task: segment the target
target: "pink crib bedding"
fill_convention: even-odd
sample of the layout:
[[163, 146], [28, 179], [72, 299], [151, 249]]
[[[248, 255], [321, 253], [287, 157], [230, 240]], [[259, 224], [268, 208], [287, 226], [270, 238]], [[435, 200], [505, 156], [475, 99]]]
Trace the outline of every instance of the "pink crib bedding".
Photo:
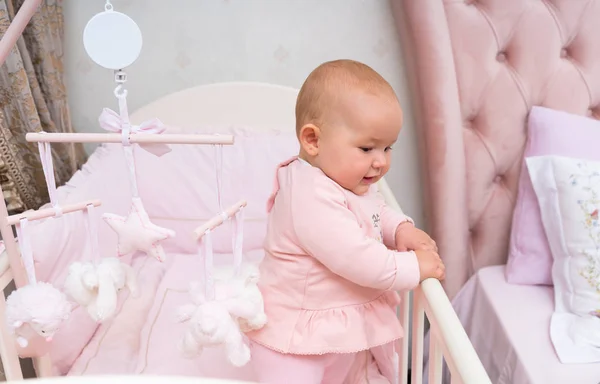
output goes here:
[[[216, 164], [218, 153], [214, 147], [173, 145], [172, 152], [158, 159], [142, 150], [135, 151], [138, 185], [141, 197], [152, 221], [156, 224], [176, 231], [176, 237], [163, 242], [168, 261], [161, 264], [141, 254], [121, 258], [123, 262], [132, 264], [139, 273], [142, 297], [129, 299], [127, 291], [121, 291], [118, 311], [114, 318], [99, 325], [93, 322], [83, 308], [76, 308], [69, 319], [55, 336], [49, 353], [57, 375], [66, 375], [122, 373], [171, 374], [247, 378], [247, 368], [237, 369], [225, 364], [224, 354], [210, 352], [197, 361], [180, 358], [175, 345], [184, 328], [175, 320], [175, 308], [187, 301], [186, 288], [190, 281], [198, 279], [202, 271], [192, 231], [220, 211], [217, 195]], [[297, 153], [298, 145], [294, 132], [254, 132], [249, 128], [232, 127], [229, 132], [236, 136], [236, 145], [223, 148], [221, 206], [226, 207], [243, 198], [248, 201], [244, 218], [244, 250], [251, 260], [259, 260], [266, 226], [266, 202], [271, 192], [275, 168], [278, 163]], [[58, 189], [59, 203], [66, 204], [100, 198], [102, 205], [97, 209], [98, 235], [101, 257], [110, 257], [116, 254], [117, 235], [98, 217], [104, 213], [127, 214], [131, 201], [123, 153], [120, 145], [105, 145], [98, 148], [68, 183]], [[77, 260], [87, 260], [90, 256], [89, 241], [82, 212], [34, 222], [29, 228], [38, 279], [51, 282], [61, 289], [70, 264]], [[228, 222], [213, 234], [213, 244], [216, 262], [231, 260], [231, 229]]]
[[[165, 263], [159, 263], [152, 259], [144, 257], [135, 259], [133, 264], [138, 273], [141, 295], [137, 298], [125, 297], [117, 314], [112, 320], [101, 324], [67, 374], [72, 375], [142, 374], [149, 375], [175, 375], [253, 380], [253, 373], [249, 365], [238, 369], [228, 364], [221, 348], [207, 349], [201, 356], [191, 359], [183, 358], [177, 348], [177, 343], [183, 332], [184, 325], [176, 323], [175, 316], [177, 307], [190, 301], [186, 290], [189, 282], [197, 279], [202, 268], [199, 256], [191, 254], [169, 254]], [[229, 254], [215, 254], [215, 264], [231, 263], [233, 257]], [[246, 254], [246, 261], [258, 262], [262, 257], [262, 251], [254, 251]]]
[[470, 279], [453, 300], [453, 305], [493, 383], [502, 384], [540, 384], [559, 383], [598, 384], [600, 380], [600, 364], [580, 364], [566, 365], [559, 362], [549, 337], [549, 325], [554, 306], [553, 288], [546, 286], [524, 286], [507, 284], [503, 265], [483, 268]]

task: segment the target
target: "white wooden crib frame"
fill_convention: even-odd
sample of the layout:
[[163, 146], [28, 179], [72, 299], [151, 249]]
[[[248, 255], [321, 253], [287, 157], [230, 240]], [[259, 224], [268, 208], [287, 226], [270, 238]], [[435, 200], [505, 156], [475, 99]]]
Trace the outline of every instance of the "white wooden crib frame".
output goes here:
[[[425, 317], [430, 321], [429, 384], [440, 384], [442, 377], [442, 361], [446, 361], [452, 376], [453, 383], [476, 384], [491, 383], [457, 316], [439, 281], [429, 278], [413, 291], [411, 308], [410, 292], [404, 293], [399, 318], [404, 328], [412, 331], [412, 346], [411, 383], [422, 384]], [[0, 255], [0, 287], [3, 291], [0, 295], [0, 357], [2, 361], [7, 381], [22, 380], [23, 376], [15, 342], [13, 336], [9, 334], [4, 315], [6, 306], [6, 300], [4, 292], [13, 279], [17, 288], [27, 284], [27, 279], [12, 230], [12, 225], [19, 222], [17, 215], [9, 216], [4, 199], [0, 205], [0, 231], [7, 250]], [[0, 64], [3, 64], [9, 53], [40, 4], [42, 0], [26, 0], [0, 41]], [[295, 98], [297, 91], [293, 89], [266, 84], [246, 83], [231, 83], [204, 87], [211, 88], [215, 95], [228, 92], [230, 97], [240, 91], [245, 94], [266, 90], [272, 95], [266, 100], [259, 100], [265, 103], [273, 102], [276, 106], [279, 96]], [[115, 134], [41, 134], [31, 133], [27, 135], [27, 141], [76, 142], [103, 142], [120, 141], [120, 136]], [[190, 140], [182, 135], [157, 135], [149, 139], [153, 142], [172, 143], [211, 143], [210, 138], [203, 139], [196, 135]], [[405, 337], [402, 341], [400, 361], [401, 384], [408, 383], [409, 359], [409, 338]], [[54, 375], [49, 355], [33, 358], [37, 377], [49, 377]], [[380, 180], [379, 187], [388, 204], [397, 209], [401, 209], [385, 180]], [[50, 216], [40, 210], [28, 214], [38, 218]], [[72, 206], [72, 210], [84, 209], [89, 203], [99, 204], [95, 201]], [[153, 104], [141, 109], [140, 115], [151, 113]], [[86, 382], [86, 377], [81, 377], [76, 382]], [[239, 102], [231, 108], [244, 104]]]

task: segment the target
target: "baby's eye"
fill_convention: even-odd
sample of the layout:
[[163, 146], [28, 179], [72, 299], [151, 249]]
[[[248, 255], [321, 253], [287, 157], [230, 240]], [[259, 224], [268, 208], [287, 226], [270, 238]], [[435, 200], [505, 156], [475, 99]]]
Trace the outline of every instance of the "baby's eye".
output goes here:
[[372, 149], [371, 148], [363, 147], [359, 148], [364, 152], [368, 152]]
[[388, 146], [390, 147], [386, 147], [385, 150], [385, 151], [389, 151], [393, 149], [392, 146]]

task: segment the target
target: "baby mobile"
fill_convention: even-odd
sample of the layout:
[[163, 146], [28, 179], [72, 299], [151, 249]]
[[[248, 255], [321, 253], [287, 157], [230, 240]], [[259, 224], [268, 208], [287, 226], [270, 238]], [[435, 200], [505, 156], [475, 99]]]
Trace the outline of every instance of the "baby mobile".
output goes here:
[[[18, 345], [23, 348], [29, 346], [29, 339], [37, 334], [50, 342], [62, 323], [69, 318], [72, 308], [65, 295], [50, 283], [37, 281], [34, 264], [34, 258], [28, 232], [29, 220], [26, 215], [22, 215], [15, 226], [20, 247], [22, 261], [27, 275], [28, 284], [19, 288], [11, 293], [6, 300], [6, 319], [9, 332], [15, 335]], [[40, 158], [55, 219], [60, 218], [63, 212], [56, 199], [56, 187], [52, 162], [52, 155], [49, 143], [38, 143]], [[91, 203], [88, 207], [94, 207]]]
[[[243, 209], [247, 203], [243, 199], [224, 211], [221, 206], [221, 190], [222, 154], [221, 147], [217, 147], [216, 182], [217, 194], [220, 213], [195, 230], [195, 235], [198, 240], [198, 253], [204, 263], [204, 281], [192, 281], [189, 290], [192, 302], [179, 308], [177, 315], [178, 322], [188, 324], [179, 343], [179, 348], [185, 357], [191, 358], [200, 355], [205, 347], [224, 345], [229, 363], [240, 368], [250, 361], [250, 351], [244, 340], [243, 332], [262, 328], [267, 323], [262, 296], [257, 285], [259, 277], [258, 268], [252, 264], [243, 264]], [[214, 269], [212, 242], [211, 238], [213, 230], [233, 217], [233, 268], [227, 266]]]
[[[125, 73], [122, 69], [132, 64], [137, 58], [141, 50], [142, 36], [137, 24], [125, 14], [114, 11], [110, 1], [106, 1], [105, 10], [92, 17], [86, 26], [83, 38], [86, 51], [95, 62], [103, 67], [114, 70], [117, 86], [114, 92], [120, 109], [118, 114], [108, 108], [104, 108], [99, 118], [100, 127], [110, 132], [120, 133], [128, 171], [132, 199], [130, 212], [126, 217], [105, 213], [102, 218], [118, 235], [117, 257], [98, 258], [97, 233], [92, 219], [88, 220], [88, 230], [91, 246], [91, 260], [71, 264], [65, 284], [65, 291], [80, 305], [86, 309], [93, 320], [100, 322], [114, 315], [117, 307], [117, 293], [126, 286], [133, 296], [137, 296], [138, 291], [133, 270], [130, 266], [120, 261], [119, 257], [139, 250], [162, 262], [165, 254], [159, 242], [175, 235], [173, 231], [159, 227], [151, 223], [139, 196], [135, 172], [133, 145], [130, 138], [132, 134], [160, 134], [167, 128], [156, 118], [138, 126], [130, 125], [126, 100], [127, 90], [123, 88], [127, 78]], [[141, 147], [156, 155], [160, 156], [170, 151], [169, 147], [163, 144], [154, 144]]]

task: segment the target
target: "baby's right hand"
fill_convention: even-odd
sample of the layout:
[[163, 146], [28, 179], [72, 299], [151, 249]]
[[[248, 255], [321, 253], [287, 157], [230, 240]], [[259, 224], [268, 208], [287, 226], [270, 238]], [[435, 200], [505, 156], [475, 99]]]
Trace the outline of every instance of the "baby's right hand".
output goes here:
[[445, 267], [440, 257], [437, 252], [430, 250], [415, 250], [419, 266], [420, 274], [420, 282], [428, 278], [435, 278], [442, 281], [445, 277]]

